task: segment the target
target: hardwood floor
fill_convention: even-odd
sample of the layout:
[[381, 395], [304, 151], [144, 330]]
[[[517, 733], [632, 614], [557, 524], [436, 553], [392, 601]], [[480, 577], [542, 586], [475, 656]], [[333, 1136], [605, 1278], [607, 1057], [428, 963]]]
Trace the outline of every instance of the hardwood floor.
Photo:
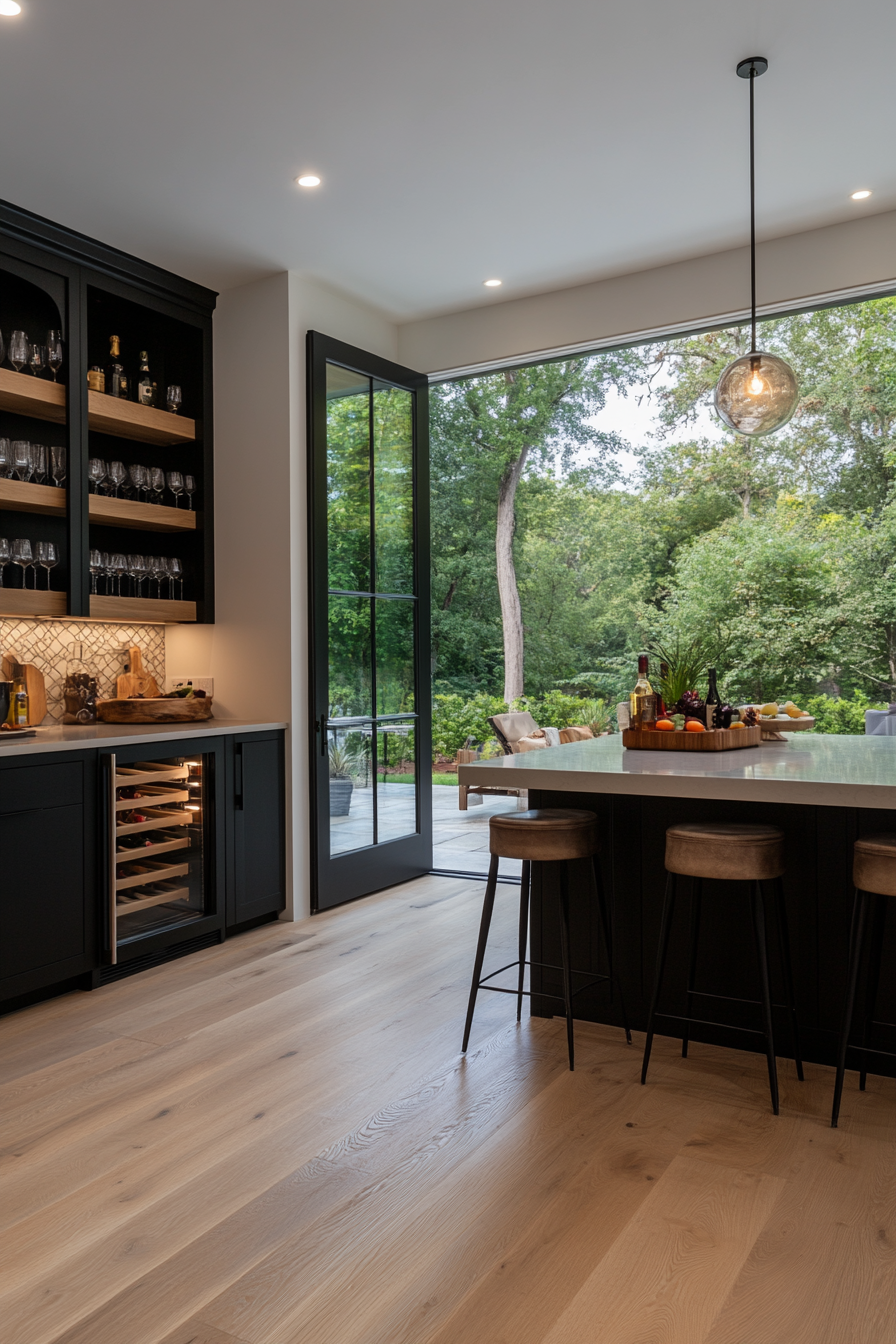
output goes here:
[[[673, 1041], [657, 1039], [648, 1087], [638, 1083], [640, 1052], [613, 1029], [577, 1024], [577, 1072], [566, 1068], [565, 1027], [561, 1020], [515, 1023], [512, 998], [481, 994], [468, 1058], [458, 1055], [483, 887], [480, 883], [428, 877], [300, 925], [275, 925], [90, 994], [73, 994], [0, 1019], [0, 1334], [5, 1344], [584, 1344], [891, 1344], [896, 1337], [896, 1083], [871, 1077], [866, 1095], [848, 1075], [840, 1130], [828, 1129], [832, 1071], [809, 1065], [804, 1086], [782, 1065], [782, 1115], [769, 1115], [764, 1057], [694, 1045], [683, 1062]], [[501, 886], [493, 931], [494, 965], [515, 956], [516, 892]]]

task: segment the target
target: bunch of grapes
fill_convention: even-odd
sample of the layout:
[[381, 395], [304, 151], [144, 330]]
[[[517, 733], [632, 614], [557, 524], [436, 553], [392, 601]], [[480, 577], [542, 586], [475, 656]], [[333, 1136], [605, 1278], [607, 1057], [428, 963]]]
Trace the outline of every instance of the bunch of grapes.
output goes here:
[[674, 708], [677, 712], [682, 713], [687, 717], [703, 718], [705, 714], [705, 702], [696, 691], [690, 690], [683, 693]]

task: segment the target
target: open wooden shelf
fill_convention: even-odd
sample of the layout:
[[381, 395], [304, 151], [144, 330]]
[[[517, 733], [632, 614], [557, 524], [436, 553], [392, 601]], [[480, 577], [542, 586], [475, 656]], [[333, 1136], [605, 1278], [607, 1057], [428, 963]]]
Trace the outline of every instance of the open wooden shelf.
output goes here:
[[5, 478], [0, 478], [0, 508], [23, 512], [59, 516], [66, 516], [66, 492], [64, 488]]
[[188, 899], [190, 894], [188, 886], [178, 886], [173, 883], [169, 891], [142, 896], [137, 900], [124, 900], [116, 906], [116, 917], [118, 918], [152, 906]]
[[[160, 532], [196, 530], [197, 516], [195, 511], [133, 500], [122, 499], [109, 496], [90, 494], [89, 499], [89, 520], [94, 524]], [[33, 487], [39, 490], [46, 487]]]
[[93, 391], [88, 391], [88, 423], [90, 430], [143, 443], [164, 446], [182, 445], [194, 442], [196, 438], [195, 421], [156, 407], [148, 407]]
[[[65, 592], [12, 588], [2, 587], [0, 591], [0, 616], [29, 617], [64, 617], [67, 612], [67, 601]], [[6, 577], [11, 572], [7, 568]]]
[[91, 595], [90, 600], [90, 617], [107, 621], [121, 621], [143, 623], [170, 623], [193, 622], [197, 620], [196, 602], [188, 601], [148, 598], [135, 598], [99, 595]]
[[30, 375], [0, 368], [0, 409], [14, 412], [57, 423], [64, 423], [66, 418], [66, 391], [64, 385]]

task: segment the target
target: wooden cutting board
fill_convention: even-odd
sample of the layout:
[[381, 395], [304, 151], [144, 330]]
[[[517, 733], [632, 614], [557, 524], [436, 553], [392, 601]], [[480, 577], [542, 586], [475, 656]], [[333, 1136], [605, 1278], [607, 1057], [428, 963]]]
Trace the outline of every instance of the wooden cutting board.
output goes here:
[[29, 713], [28, 722], [29, 726], [38, 726], [47, 715], [47, 706], [45, 680], [42, 673], [34, 664], [24, 663], [13, 650], [2, 655], [2, 672], [4, 680], [12, 680], [15, 667], [19, 663], [23, 668], [29, 705]]
[[153, 699], [161, 697], [161, 689], [152, 675], [145, 672], [139, 647], [133, 646], [129, 650], [129, 671], [119, 676], [117, 680], [116, 689], [118, 699], [144, 698]]
[[699, 752], [711, 752], [760, 746], [761, 740], [761, 729], [757, 726], [732, 731], [723, 729], [700, 732], [651, 730], [634, 730], [628, 729], [623, 732], [623, 747], [630, 749]]

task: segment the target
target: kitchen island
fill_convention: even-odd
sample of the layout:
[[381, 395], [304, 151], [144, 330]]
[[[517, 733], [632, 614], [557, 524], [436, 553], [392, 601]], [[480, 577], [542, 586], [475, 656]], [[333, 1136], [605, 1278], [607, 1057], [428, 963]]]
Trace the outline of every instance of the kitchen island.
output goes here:
[[[857, 836], [896, 829], [896, 741], [886, 738], [802, 734], [782, 742], [714, 753], [625, 750], [618, 735], [459, 766], [459, 783], [528, 790], [529, 807], [579, 807], [596, 813], [604, 842], [601, 858], [604, 881], [612, 897], [616, 966], [633, 1028], [644, 1029], [654, 972], [664, 883], [665, 829], [682, 821], [757, 822], [779, 826], [786, 834], [787, 870], [784, 879], [804, 1058], [832, 1064], [845, 986], [852, 895], [851, 876], [852, 845]], [[754, 954], [746, 887], [705, 882], [696, 986], [705, 992], [755, 998]], [[586, 972], [606, 969], [599, 952], [597, 910], [587, 861], [571, 873], [570, 907], [573, 966]], [[549, 868], [533, 880], [530, 958], [558, 965], [560, 961], [556, 893]], [[676, 919], [666, 978], [668, 1012], [681, 1012], [687, 953], [687, 919]], [[602, 985], [576, 996], [576, 1017], [586, 1020], [620, 1023], [619, 1005]], [[532, 1013], [549, 1017], [556, 1009], [540, 992], [560, 993], [559, 977], [546, 972], [533, 974]], [[706, 1016], [724, 1017], [736, 1026], [755, 1026], [757, 1010], [747, 1005], [726, 1004], [717, 1009], [710, 999]], [[743, 1049], [745, 1039], [739, 1031], [693, 1026], [690, 1038]], [[876, 1015], [886, 1021], [896, 1021], [896, 978], [883, 971]], [[885, 928], [884, 966], [896, 966], [896, 910]], [[783, 1015], [776, 1015], [778, 1054], [785, 1055], [790, 1047]], [[779, 965], [772, 964], [774, 1002], [783, 1002]], [[873, 1068], [892, 1074], [891, 1061], [880, 1060]], [[689, 897], [690, 883], [682, 878], [682, 896]]]

